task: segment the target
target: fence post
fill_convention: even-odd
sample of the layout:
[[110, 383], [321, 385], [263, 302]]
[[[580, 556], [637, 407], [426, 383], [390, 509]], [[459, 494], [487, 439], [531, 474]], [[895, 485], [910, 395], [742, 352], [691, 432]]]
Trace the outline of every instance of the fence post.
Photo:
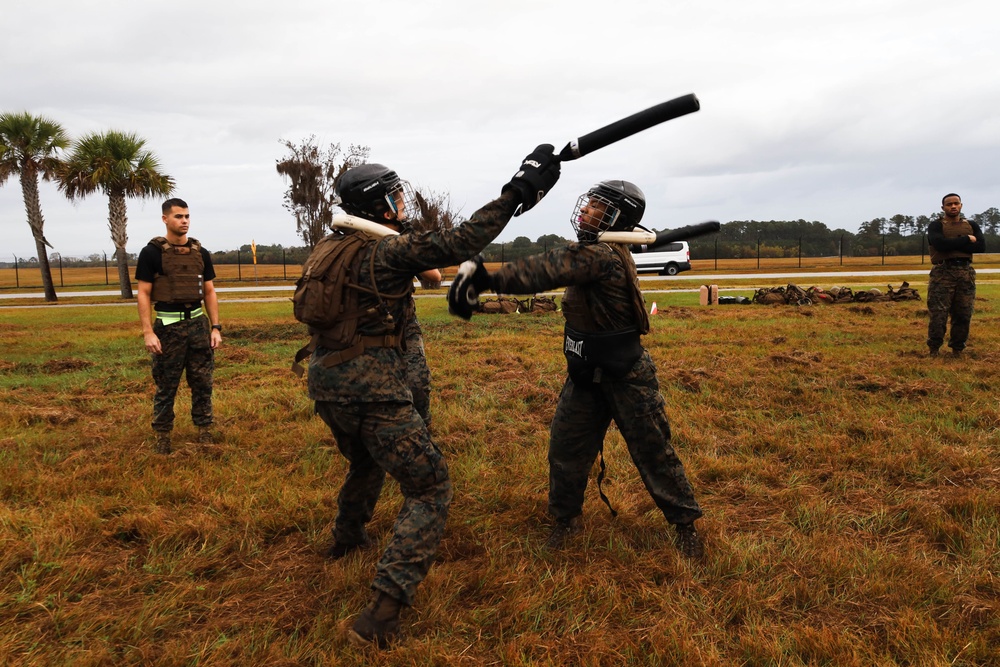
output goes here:
[[286, 249], [282, 248], [282, 256], [283, 276], [283, 280], [287, 280], [286, 256], [285, 250]]
[[841, 234], [840, 241], [839, 253], [840, 257], [840, 265], [843, 266], [843, 252], [844, 238]]
[[60, 253], [59, 260], [60, 285], [60, 287], [64, 287], [63, 268], [62, 257]]
[[237, 249], [237, 253], [238, 275], [238, 281], [242, 282], [241, 269], [241, 253], [239, 249]]
[[504, 252], [505, 244], [501, 242], [501, 263], [502, 265], [505, 261], [504, 256]]
[[109, 278], [108, 267], [107, 256], [106, 252], [102, 252], [104, 256], [104, 265], [106, 277], [106, 285], [110, 285]]
[[802, 238], [800, 234], [798, 241], [798, 268], [801, 268], [802, 248]]
[[16, 255], [14, 255], [15, 278], [16, 286], [19, 289], [19, 276], [18, 259]]
[[921, 265], [925, 264], [924, 263], [924, 259], [925, 251], [924, 252], [925, 245], [926, 235], [921, 234]]
[[714, 260], [714, 264], [715, 270], [718, 270], [718, 240], [717, 236], [714, 240], [715, 249], [714, 254], [715, 255]]
[[883, 234], [882, 237], [882, 254], [881, 263], [884, 267], [885, 263], [885, 234]]
[[757, 269], [761, 268], [760, 267], [760, 239], [758, 236], [757, 241]]

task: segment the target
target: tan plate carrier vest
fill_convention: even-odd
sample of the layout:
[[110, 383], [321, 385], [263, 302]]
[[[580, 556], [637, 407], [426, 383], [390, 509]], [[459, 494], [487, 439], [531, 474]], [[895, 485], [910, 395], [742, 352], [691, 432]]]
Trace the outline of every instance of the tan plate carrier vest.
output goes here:
[[189, 245], [180, 246], [172, 244], [164, 237], [160, 236], [152, 238], [150, 243], [160, 248], [162, 252], [162, 273], [155, 275], [152, 291], [153, 302], [174, 303], [193, 303], [200, 302], [204, 295], [204, 262], [199, 241], [189, 237]]

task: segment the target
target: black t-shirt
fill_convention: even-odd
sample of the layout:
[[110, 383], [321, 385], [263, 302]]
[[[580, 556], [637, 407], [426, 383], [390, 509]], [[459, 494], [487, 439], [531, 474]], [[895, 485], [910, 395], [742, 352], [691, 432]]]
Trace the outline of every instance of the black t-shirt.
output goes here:
[[[162, 249], [155, 244], [149, 243], [141, 250], [137, 260], [135, 277], [137, 281], [153, 283], [156, 276], [162, 274]], [[203, 277], [204, 282], [212, 281], [216, 276], [210, 253], [204, 247], [199, 247], [204, 266]], [[199, 306], [200, 302], [192, 304], [177, 304], [162, 302], [157, 302], [153, 305], [155, 310], [165, 312], [175, 312]], [[189, 248], [191, 243], [190, 239], [184, 246]]]

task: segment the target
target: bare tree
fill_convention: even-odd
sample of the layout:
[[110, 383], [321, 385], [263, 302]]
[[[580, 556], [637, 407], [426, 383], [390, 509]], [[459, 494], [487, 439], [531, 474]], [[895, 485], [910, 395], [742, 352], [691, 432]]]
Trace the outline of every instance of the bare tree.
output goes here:
[[276, 162], [276, 171], [285, 178], [289, 184], [284, 196], [284, 207], [295, 216], [297, 231], [308, 247], [312, 248], [329, 230], [333, 213], [336, 185], [341, 175], [349, 168], [364, 163], [370, 154], [370, 147], [351, 144], [344, 154], [339, 143], [323, 148], [317, 145], [315, 134], [297, 144], [284, 139], [279, 142], [289, 151], [284, 157]]
[[465, 219], [460, 215], [461, 210], [453, 210], [450, 195], [443, 193], [439, 193], [426, 188], [423, 192], [418, 190], [414, 192], [421, 214], [420, 218], [411, 222], [412, 227], [416, 231], [448, 230], [462, 223]]

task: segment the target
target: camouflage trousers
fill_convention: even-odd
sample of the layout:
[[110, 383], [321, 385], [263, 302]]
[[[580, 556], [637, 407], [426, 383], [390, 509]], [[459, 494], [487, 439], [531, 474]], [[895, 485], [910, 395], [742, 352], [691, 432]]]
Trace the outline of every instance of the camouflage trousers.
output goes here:
[[613, 419], [626, 443], [632, 459], [649, 494], [670, 524], [687, 523], [701, 517], [702, 513], [681, 462], [670, 443], [671, 435], [663, 398], [660, 394], [654, 364], [645, 350], [642, 356], [624, 378], [604, 381], [588, 386], [580, 386], [568, 378], [562, 390], [550, 431], [549, 460], [550, 470], [549, 511], [556, 519], [567, 520], [581, 514], [589, 473], [602, 446], [609, 425]]
[[315, 411], [331, 429], [339, 449], [350, 465], [338, 498], [338, 511], [333, 532], [335, 541], [342, 544], [362, 544], [369, 541], [365, 525], [371, 520], [387, 473], [398, 482], [404, 500], [393, 527], [393, 535], [377, 566], [372, 588], [385, 593], [411, 606], [417, 587], [429, 570], [444, 532], [452, 491], [448, 468], [443, 456], [431, 439], [423, 421], [409, 402], [362, 403], [344, 404], [317, 400]]
[[407, 384], [413, 396], [413, 405], [429, 429], [431, 425], [430, 398], [431, 373], [425, 357], [425, 350], [420, 327], [415, 317], [407, 324], [405, 332], [406, 348], [404, 353], [407, 371]]
[[197, 426], [211, 426], [213, 422], [212, 399], [214, 356], [210, 341], [210, 324], [207, 317], [203, 316], [188, 320], [184, 320], [165, 326], [160, 319], [155, 320], [153, 330], [160, 341], [162, 354], [152, 355], [152, 374], [156, 387], [153, 405], [153, 416], [152, 427], [155, 431], [168, 432], [172, 430], [174, 419], [174, 404], [182, 374], [186, 372], [186, 379], [191, 391], [191, 414], [193, 423]]
[[938, 264], [931, 269], [926, 302], [929, 314], [927, 344], [930, 349], [935, 350], [941, 346], [944, 340], [948, 319], [951, 318], [951, 328], [949, 340], [949, 347], [956, 351], [964, 350], [968, 338], [971, 319], [973, 314], [976, 289], [975, 281], [976, 273], [972, 266], [958, 266], [943, 264]]

